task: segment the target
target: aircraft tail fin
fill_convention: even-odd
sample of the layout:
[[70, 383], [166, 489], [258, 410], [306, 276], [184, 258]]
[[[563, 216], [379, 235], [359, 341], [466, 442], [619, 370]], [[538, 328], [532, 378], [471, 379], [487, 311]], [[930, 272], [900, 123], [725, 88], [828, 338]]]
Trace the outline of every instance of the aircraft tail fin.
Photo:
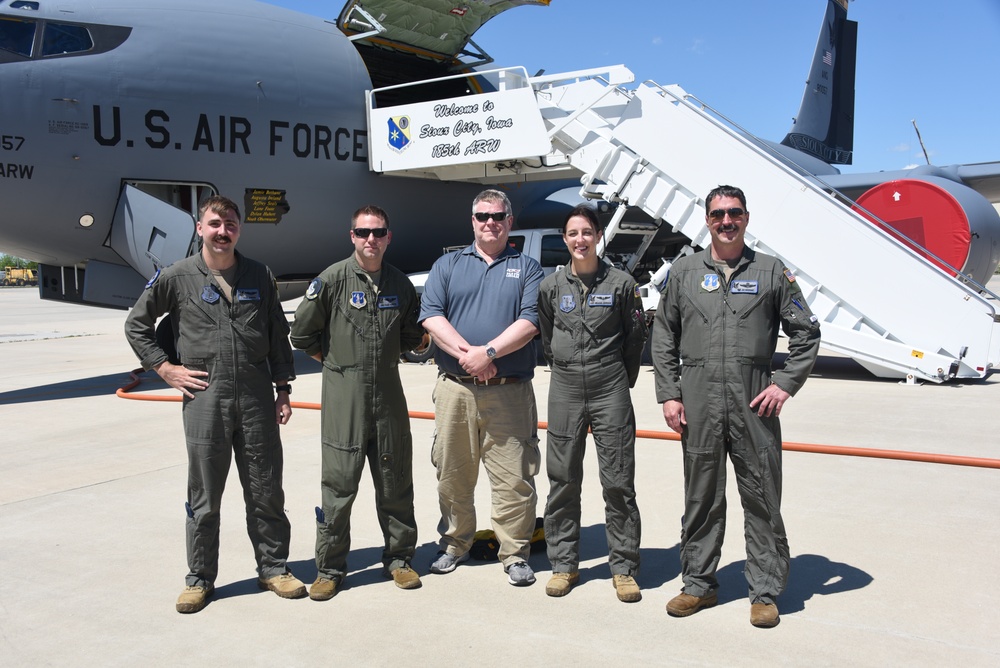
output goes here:
[[853, 153], [857, 22], [847, 19], [847, 0], [830, 0], [819, 36], [806, 87], [798, 113], [789, 132], [780, 143], [832, 164], [852, 164]]

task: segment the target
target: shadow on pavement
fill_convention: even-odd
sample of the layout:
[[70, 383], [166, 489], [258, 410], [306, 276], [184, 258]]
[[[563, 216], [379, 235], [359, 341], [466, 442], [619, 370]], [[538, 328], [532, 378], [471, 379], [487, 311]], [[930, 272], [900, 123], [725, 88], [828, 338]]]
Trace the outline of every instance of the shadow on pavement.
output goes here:
[[[777, 602], [783, 614], [805, 610], [805, 603], [815, 595], [830, 595], [864, 588], [873, 581], [873, 577], [865, 571], [845, 563], [835, 562], [819, 555], [805, 554], [791, 558], [789, 583]], [[747, 585], [743, 572], [745, 565], [745, 560], [726, 565], [717, 572], [719, 584], [719, 604], [747, 599]]]

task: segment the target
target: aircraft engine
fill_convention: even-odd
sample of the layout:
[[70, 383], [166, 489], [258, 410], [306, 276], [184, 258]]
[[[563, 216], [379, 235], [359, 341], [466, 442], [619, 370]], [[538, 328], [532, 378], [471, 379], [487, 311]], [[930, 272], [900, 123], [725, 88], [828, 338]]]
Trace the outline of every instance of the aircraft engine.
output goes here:
[[[951, 275], [955, 275], [954, 267], [981, 285], [985, 285], [1000, 263], [1000, 214], [985, 198], [967, 186], [936, 176], [924, 176], [919, 179], [904, 179], [889, 181], [876, 185], [857, 198], [855, 210]], [[951, 266], [944, 266], [935, 256]], [[871, 213], [883, 222], [872, 219]], [[907, 238], [915, 244], [906, 243]]]

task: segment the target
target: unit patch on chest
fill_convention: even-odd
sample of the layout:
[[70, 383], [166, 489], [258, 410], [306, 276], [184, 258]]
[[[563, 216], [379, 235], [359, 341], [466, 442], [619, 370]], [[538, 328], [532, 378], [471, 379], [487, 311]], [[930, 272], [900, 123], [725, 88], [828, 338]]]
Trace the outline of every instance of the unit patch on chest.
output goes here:
[[568, 313], [572, 311], [576, 306], [574, 298], [572, 295], [562, 295], [560, 301], [559, 309], [563, 312]]
[[219, 301], [221, 295], [215, 287], [214, 285], [209, 285], [204, 287], [201, 296], [203, 301], [209, 304], [213, 304]]
[[715, 291], [720, 287], [719, 274], [711, 273], [709, 274], [705, 274], [702, 282], [700, 286], [703, 291], [711, 292]]
[[359, 309], [365, 307], [367, 303], [366, 294], [362, 291], [352, 291], [350, 302], [353, 307]]

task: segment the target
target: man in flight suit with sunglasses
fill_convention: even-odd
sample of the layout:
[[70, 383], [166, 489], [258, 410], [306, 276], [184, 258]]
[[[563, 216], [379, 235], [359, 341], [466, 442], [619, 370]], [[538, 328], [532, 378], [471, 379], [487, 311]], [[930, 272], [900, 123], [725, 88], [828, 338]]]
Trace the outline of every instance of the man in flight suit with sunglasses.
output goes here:
[[415, 289], [405, 274], [382, 260], [392, 237], [386, 212], [370, 204], [353, 213], [350, 235], [356, 251], [348, 258], [331, 266], [314, 279], [296, 311], [291, 333], [292, 344], [323, 364], [321, 427], [321, 507], [317, 507], [316, 561], [318, 574], [308, 593], [312, 600], [332, 599], [345, 576], [350, 545], [350, 514], [367, 458], [374, 484], [376, 508], [384, 539], [382, 559], [385, 573], [401, 589], [414, 589], [422, 585], [417, 574], [409, 565], [416, 547], [417, 531], [413, 507], [412, 444], [407, 406], [398, 371], [399, 355], [418, 346], [424, 333], [417, 323], [418, 303]]
[[[717, 604], [717, 574], [726, 520], [726, 454], [732, 460], [744, 511], [747, 558], [745, 570], [751, 602], [751, 625], [771, 628], [780, 622], [776, 601], [786, 585], [789, 568], [789, 549], [780, 510], [781, 488], [781, 437], [778, 416], [784, 403], [801, 388], [813, 367], [820, 345], [820, 328], [792, 274], [778, 259], [748, 249], [743, 238], [750, 218], [743, 191], [731, 186], [719, 186], [706, 197], [706, 222], [711, 234], [711, 247], [674, 263], [660, 302], [652, 334], [652, 353], [656, 376], [656, 396], [668, 426], [683, 436], [685, 503], [681, 537], [682, 592], [666, 605], [669, 615], [683, 617]], [[788, 354], [784, 367], [772, 373], [771, 362], [775, 351], [779, 325], [788, 336]]]

